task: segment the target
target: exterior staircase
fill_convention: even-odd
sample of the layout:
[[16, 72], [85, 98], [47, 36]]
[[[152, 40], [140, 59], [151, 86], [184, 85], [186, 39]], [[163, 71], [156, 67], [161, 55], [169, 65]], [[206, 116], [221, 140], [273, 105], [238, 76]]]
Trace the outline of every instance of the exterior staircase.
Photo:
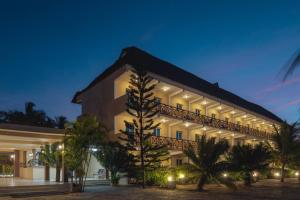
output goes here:
[[109, 186], [110, 184], [110, 180], [86, 180], [85, 186], [89, 187], [90, 186], [97, 186], [99, 185], [106, 186], [104, 185]]

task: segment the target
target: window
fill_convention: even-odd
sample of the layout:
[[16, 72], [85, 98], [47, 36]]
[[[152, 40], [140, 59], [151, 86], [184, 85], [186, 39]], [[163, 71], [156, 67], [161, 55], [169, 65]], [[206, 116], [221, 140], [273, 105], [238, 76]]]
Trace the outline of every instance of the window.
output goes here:
[[133, 140], [134, 138], [134, 125], [131, 123], [126, 123], [126, 133], [128, 134], [128, 138]]
[[195, 141], [199, 141], [201, 136], [199, 135], [201, 134], [195, 134]]
[[176, 106], [177, 111], [178, 110], [182, 110], [183, 106], [182, 104], [177, 103]]
[[176, 139], [178, 140], [182, 140], [182, 131], [176, 131]]
[[160, 104], [161, 102], [161, 98], [157, 97], [155, 97], [155, 103]]
[[211, 114], [211, 116], [214, 120], [216, 118], [216, 114], [212, 113], [214, 114]]
[[201, 111], [200, 109], [195, 109], [195, 111], [196, 115], [200, 115]]
[[178, 166], [182, 165], [182, 159], [176, 159], [176, 165]]
[[156, 128], [153, 130], [153, 134], [151, 135], [159, 137], [160, 135], [160, 128]]

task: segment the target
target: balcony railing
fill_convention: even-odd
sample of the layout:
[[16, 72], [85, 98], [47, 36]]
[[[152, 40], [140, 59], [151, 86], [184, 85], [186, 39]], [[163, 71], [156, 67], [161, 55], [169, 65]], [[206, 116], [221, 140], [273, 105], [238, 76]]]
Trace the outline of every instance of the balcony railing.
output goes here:
[[163, 145], [165, 145], [167, 149], [172, 150], [177, 150], [182, 151], [187, 148], [190, 143], [194, 148], [195, 148], [197, 144], [196, 143], [195, 141], [182, 139], [181, 140], [177, 140], [176, 138], [165, 137], [161, 136], [151, 136], [151, 138], [150, 139], [152, 144]]
[[201, 115], [194, 112], [188, 111], [189, 110], [178, 109], [175, 107], [161, 103], [157, 108], [160, 114], [172, 117], [178, 119], [195, 123], [220, 129], [222, 129], [248, 135], [265, 139], [270, 139], [272, 134], [265, 131], [261, 131], [257, 129], [251, 128], [237, 124], [218, 119], [213, 118], [205, 115]]

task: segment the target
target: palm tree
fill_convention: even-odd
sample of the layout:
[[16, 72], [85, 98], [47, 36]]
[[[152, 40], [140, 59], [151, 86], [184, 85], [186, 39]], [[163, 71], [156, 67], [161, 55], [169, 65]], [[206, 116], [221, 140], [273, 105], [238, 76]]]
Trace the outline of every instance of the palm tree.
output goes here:
[[279, 162], [281, 166], [281, 182], [284, 182], [285, 174], [285, 168], [288, 163], [291, 162], [297, 148], [297, 135], [300, 131], [299, 124], [296, 122], [291, 125], [290, 125], [285, 121], [281, 124], [280, 128], [275, 127], [274, 125], [275, 133], [272, 139], [273, 139], [274, 145], [273, 153], [275, 160]]
[[251, 186], [251, 177], [254, 172], [254, 171], [258, 171], [267, 169], [269, 162], [271, 158], [271, 152], [267, 146], [262, 143], [261, 143], [254, 146], [249, 145], [251, 144], [245, 145], [241, 145], [239, 144], [233, 147], [229, 154], [228, 159], [228, 160], [231, 164], [231, 170], [239, 172], [243, 178], [245, 186]]
[[197, 142], [197, 146], [196, 150], [190, 143], [186, 150], [184, 150], [185, 155], [187, 156], [192, 163], [188, 165], [191, 172], [198, 178], [198, 182], [197, 186], [199, 191], [203, 191], [204, 185], [210, 180], [212, 180], [225, 185], [232, 188], [236, 188], [234, 184], [228, 180], [222, 177], [222, 173], [227, 170], [229, 166], [229, 162], [225, 161], [220, 158], [225, 155], [229, 148], [229, 144], [226, 140], [222, 140], [218, 142], [215, 141], [215, 138], [207, 138], [204, 134]]
[[[75, 123], [71, 123], [69, 127], [66, 130], [66, 134], [64, 142], [65, 146], [64, 152], [66, 165], [67, 165], [68, 169], [72, 170], [75, 174], [75, 183], [79, 183], [77, 185], [80, 192], [84, 192], [86, 178], [88, 171], [92, 153], [94, 149], [98, 150], [103, 143], [105, 138], [104, 138], [107, 132], [106, 128], [100, 123], [97, 121], [96, 117], [81, 116]], [[72, 180], [72, 187], [73, 185], [73, 177]]]
[[[50, 145], [45, 146], [39, 154], [39, 160], [46, 166], [46, 171], [50, 170], [47, 168], [51, 167], [55, 167], [56, 169], [56, 182], [60, 182], [60, 173], [62, 165], [62, 153], [61, 148], [58, 148], [62, 145], [61, 144], [57, 142]], [[46, 174], [46, 177], [50, 175]], [[47, 171], [46, 173], [48, 173]]]

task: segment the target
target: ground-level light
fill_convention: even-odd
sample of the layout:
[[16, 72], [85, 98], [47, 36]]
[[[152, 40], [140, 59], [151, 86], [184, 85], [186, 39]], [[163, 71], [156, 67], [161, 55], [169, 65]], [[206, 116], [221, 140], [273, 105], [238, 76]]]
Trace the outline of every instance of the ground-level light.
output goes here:
[[274, 176], [279, 177], [280, 175], [280, 173], [279, 172], [275, 172], [274, 175]]
[[179, 179], [181, 179], [185, 178], [185, 175], [182, 173], [179, 174]]
[[258, 175], [255, 171], [252, 175], [253, 177], [257, 177]]
[[173, 181], [173, 177], [172, 176], [168, 176], [167, 179], [169, 182]]
[[299, 172], [295, 172], [295, 176], [299, 177], [297, 176], [299, 176]]
[[225, 178], [229, 176], [228, 175], [227, 173], [223, 173], [223, 177]]

